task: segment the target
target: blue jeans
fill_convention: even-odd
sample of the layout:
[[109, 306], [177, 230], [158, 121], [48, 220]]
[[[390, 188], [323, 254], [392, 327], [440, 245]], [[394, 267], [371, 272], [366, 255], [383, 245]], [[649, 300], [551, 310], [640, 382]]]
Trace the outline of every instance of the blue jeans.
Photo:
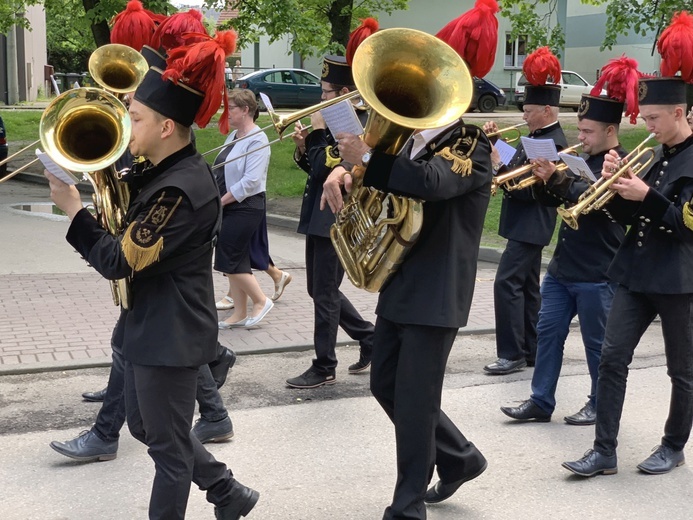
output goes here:
[[555, 392], [562, 365], [564, 347], [571, 321], [576, 315], [579, 317], [580, 329], [585, 349], [586, 359], [592, 383], [589, 396], [590, 403], [596, 407], [596, 394], [599, 363], [606, 325], [615, 289], [615, 284], [607, 282], [594, 283], [561, 281], [547, 273], [541, 287], [542, 302], [537, 329], [538, 335], [537, 357], [531, 387], [532, 392], [531, 399], [534, 403], [547, 413], [553, 413], [555, 406]]

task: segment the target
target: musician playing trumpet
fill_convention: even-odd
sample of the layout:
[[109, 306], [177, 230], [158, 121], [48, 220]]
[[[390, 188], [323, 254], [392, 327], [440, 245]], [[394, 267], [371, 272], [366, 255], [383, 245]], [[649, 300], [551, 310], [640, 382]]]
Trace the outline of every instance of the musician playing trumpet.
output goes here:
[[[607, 275], [607, 269], [625, 235], [625, 226], [613, 221], [605, 212], [599, 211], [581, 217], [579, 229], [575, 230], [563, 222], [560, 228], [557, 246], [541, 286], [541, 306], [537, 328], [538, 339], [536, 363], [531, 383], [531, 397], [518, 406], [501, 407], [502, 413], [516, 420], [545, 422], [550, 420], [556, 406], [555, 394], [561, 369], [564, 346], [573, 317], [578, 316], [591, 382], [588, 400], [582, 409], [575, 414], [564, 417], [566, 423], [574, 425], [593, 425], [596, 417], [597, 379], [602, 341], [615, 287]], [[614, 99], [583, 95], [578, 113], [579, 138], [587, 165], [594, 174], [600, 175], [605, 152], [613, 150], [621, 157], [627, 153], [619, 144], [618, 133], [624, 104]], [[544, 159], [538, 159], [533, 173], [543, 181], [532, 186], [536, 200], [549, 207], [574, 204], [590, 187], [590, 182], [564, 169], [557, 170], [557, 165]], [[637, 92], [637, 81], [634, 85]]]

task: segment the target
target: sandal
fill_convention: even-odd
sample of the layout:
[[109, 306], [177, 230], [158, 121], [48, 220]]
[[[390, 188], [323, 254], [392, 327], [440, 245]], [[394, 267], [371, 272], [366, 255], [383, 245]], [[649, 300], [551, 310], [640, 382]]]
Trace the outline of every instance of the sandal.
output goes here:
[[234, 302], [232, 298], [230, 296], [226, 295], [220, 301], [216, 302], [216, 309], [219, 310], [229, 310], [234, 308]]
[[282, 295], [285, 288], [292, 280], [292, 276], [288, 273], [282, 271], [282, 274], [279, 282], [275, 283], [275, 290], [274, 294], [269, 298], [273, 301], [277, 301]]

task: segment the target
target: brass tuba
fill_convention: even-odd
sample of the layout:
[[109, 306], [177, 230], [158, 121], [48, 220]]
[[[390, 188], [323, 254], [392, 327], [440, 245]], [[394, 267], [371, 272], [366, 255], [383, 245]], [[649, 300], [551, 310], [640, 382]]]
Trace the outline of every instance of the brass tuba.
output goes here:
[[[125, 106], [112, 94], [97, 88], [80, 88], [67, 91], [53, 100], [43, 114], [40, 123], [40, 139], [45, 152], [58, 164], [65, 169], [83, 173], [93, 186], [94, 192], [93, 200], [97, 219], [101, 226], [111, 234], [117, 236], [124, 230], [124, 220], [129, 202], [129, 191], [127, 185], [121, 183], [113, 165], [128, 147], [131, 133], [131, 122]], [[129, 288], [127, 279], [111, 281], [114, 304], [127, 309], [129, 305]]]
[[[473, 92], [472, 77], [467, 67], [456, 51], [437, 38], [421, 31], [397, 28], [378, 31], [366, 39], [358, 48], [353, 60], [352, 71], [355, 84], [363, 101], [372, 108], [362, 138], [370, 147], [393, 155], [398, 153], [415, 129], [428, 129], [442, 127], [461, 117], [470, 104]], [[356, 178], [352, 189], [330, 232], [333, 244], [348, 277], [355, 286], [376, 293], [398, 267], [417, 238], [423, 221], [423, 206], [420, 200], [389, 194], [365, 187]]]

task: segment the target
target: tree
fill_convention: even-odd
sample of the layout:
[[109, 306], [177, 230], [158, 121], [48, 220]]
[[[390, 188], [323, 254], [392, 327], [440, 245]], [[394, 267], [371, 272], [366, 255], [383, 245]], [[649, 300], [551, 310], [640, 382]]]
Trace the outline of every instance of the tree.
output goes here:
[[[285, 36], [290, 35], [290, 47], [286, 53], [295, 52], [305, 57], [324, 53], [343, 54], [351, 30], [358, 25], [360, 19], [382, 12], [389, 13], [406, 8], [409, 0], [232, 0], [227, 7], [238, 9], [238, 17], [226, 23], [224, 28], [233, 27], [239, 35], [238, 48], [243, 48], [258, 40], [260, 36], [266, 35], [271, 43]], [[223, 8], [226, 3], [222, 0], [207, 0], [206, 6], [212, 8]]]
[[[673, 14], [678, 11], [692, 8], [689, 0], [579, 0], [583, 5], [605, 5], [607, 17], [605, 36], [600, 49], [611, 49], [617, 42], [618, 36], [633, 32], [642, 36], [652, 33], [658, 34], [669, 22]], [[530, 51], [547, 44], [555, 52], [559, 52], [565, 44], [564, 29], [557, 23], [556, 14], [560, 2], [564, 4], [569, 0], [499, 0], [502, 15], [512, 22], [512, 38], [522, 35], [528, 35]]]

